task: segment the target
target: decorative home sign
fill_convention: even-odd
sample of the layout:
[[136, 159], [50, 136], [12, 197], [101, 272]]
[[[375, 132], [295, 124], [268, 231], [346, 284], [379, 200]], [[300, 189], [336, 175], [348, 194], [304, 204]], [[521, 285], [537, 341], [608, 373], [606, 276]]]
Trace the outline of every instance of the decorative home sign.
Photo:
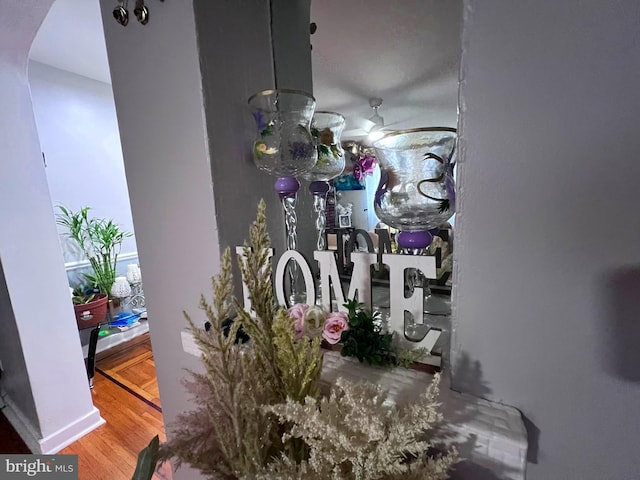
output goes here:
[[[381, 262], [389, 268], [390, 276], [390, 311], [389, 330], [405, 336], [405, 312], [409, 312], [413, 323], [423, 323], [423, 306], [424, 296], [422, 287], [415, 287], [410, 297], [405, 297], [405, 269], [417, 269], [427, 278], [436, 278], [436, 265], [434, 256], [412, 256], [384, 253]], [[347, 296], [340, 287], [341, 281], [334, 251], [314, 251], [314, 257], [320, 268], [320, 288], [323, 310], [332, 311], [331, 296], [332, 291], [339, 311], [348, 311], [344, 305], [347, 299], [357, 298], [367, 309], [372, 310], [371, 282], [371, 271], [370, 266], [378, 263], [378, 255], [374, 253], [356, 252], [351, 253], [353, 268]], [[286, 265], [291, 261], [296, 263], [304, 281], [307, 299], [316, 299], [316, 290], [310, 265], [299, 251], [288, 249], [280, 257], [277, 263], [274, 278], [276, 297], [281, 306], [288, 306], [287, 297], [285, 293], [285, 275]], [[437, 329], [430, 329], [424, 338], [415, 343], [417, 347], [424, 348], [430, 354], [442, 332]], [[243, 282], [244, 309], [250, 310], [249, 291], [247, 285]], [[245, 248], [237, 245], [235, 254], [242, 256]], [[273, 257], [273, 249], [269, 249], [269, 258]]]

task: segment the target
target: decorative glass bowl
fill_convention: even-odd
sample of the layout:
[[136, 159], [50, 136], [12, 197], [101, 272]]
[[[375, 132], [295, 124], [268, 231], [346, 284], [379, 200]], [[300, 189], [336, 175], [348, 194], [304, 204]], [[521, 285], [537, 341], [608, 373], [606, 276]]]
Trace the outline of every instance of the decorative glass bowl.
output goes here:
[[254, 94], [248, 101], [257, 129], [257, 136], [253, 146], [253, 156], [256, 166], [261, 170], [278, 177], [294, 177], [302, 174], [312, 169], [316, 163], [317, 153], [310, 130], [310, 126], [316, 103], [314, 97], [305, 92], [293, 90], [279, 89], [281, 90], [267, 90]]
[[345, 158], [344, 151], [341, 145], [341, 135], [345, 126], [345, 118], [341, 114], [327, 111], [316, 111], [313, 117], [311, 125], [311, 133], [316, 142], [317, 148], [317, 161], [314, 167], [302, 176], [309, 181], [328, 181], [340, 175], [343, 171], [345, 167]]
[[455, 129], [443, 127], [431, 127], [392, 132], [373, 144], [381, 170], [381, 179], [375, 195], [374, 207], [376, 214], [382, 222], [404, 232], [422, 232], [438, 227], [448, 220], [455, 212], [455, 188], [452, 171], [453, 166], [451, 162], [456, 146], [457, 134]]

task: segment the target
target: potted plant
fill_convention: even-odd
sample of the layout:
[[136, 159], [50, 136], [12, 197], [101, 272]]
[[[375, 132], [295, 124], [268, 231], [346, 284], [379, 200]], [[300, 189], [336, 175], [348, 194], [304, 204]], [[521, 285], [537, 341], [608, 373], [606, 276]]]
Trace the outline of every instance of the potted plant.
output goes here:
[[76, 320], [79, 329], [89, 328], [103, 322], [106, 316], [108, 305], [108, 296], [99, 292], [95, 287], [85, 288], [78, 287], [73, 289], [72, 298]]
[[58, 205], [59, 212], [56, 216], [58, 224], [66, 229], [66, 235], [74, 241], [88, 260], [93, 270], [92, 274], [84, 274], [85, 278], [98, 288], [96, 293], [93, 289], [78, 290], [72, 298], [76, 312], [76, 318], [79, 328], [86, 328], [104, 321], [111, 289], [116, 277], [117, 258], [124, 238], [131, 237], [132, 233], [121, 230], [119, 226], [110, 220], [89, 217], [89, 207], [84, 207], [75, 212], [63, 206]]

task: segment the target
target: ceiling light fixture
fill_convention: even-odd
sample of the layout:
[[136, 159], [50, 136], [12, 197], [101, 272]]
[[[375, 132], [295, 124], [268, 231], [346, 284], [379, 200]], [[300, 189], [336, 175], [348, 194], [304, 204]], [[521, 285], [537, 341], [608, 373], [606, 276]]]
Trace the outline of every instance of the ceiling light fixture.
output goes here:
[[378, 108], [382, 105], [382, 98], [370, 98], [369, 103], [370, 107], [374, 110], [374, 114], [368, 119], [375, 125], [369, 130], [368, 137], [370, 141], [375, 141], [383, 137], [385, 133], [384, 133], [383, 129], [385, 124], [384, 119], [378, 112]]

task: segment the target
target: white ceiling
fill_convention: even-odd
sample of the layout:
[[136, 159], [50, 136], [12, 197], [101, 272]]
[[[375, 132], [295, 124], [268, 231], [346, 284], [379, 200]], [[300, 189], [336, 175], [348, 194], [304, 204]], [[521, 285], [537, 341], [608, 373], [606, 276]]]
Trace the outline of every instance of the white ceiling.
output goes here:
[[[456, 126], [457, 110], [458, 71], [460, 56], [460, 27], [462, 11], [462, 0], [312, 0], [311, 20], [318, 25], [317, 32], [311, 37], [314, 90], [319, 109], [338, 111], [347, 117], [346, 139], [365, 134], [363, 128], [372, 125], [365, 120], [374, 113], [369, 106], [369, 97], [382, 97], [383, 104], [379, 111], [389, 129], [398, 129], [425, 126]], [[56, 0], [35, 39], [31, 53], [33, 60], [104, 82], [111, 83], [98, 0]]]
[[106, 83], [111, 83], [100, 9], [98, 0], [56, 0], [50, 10], [35, 38], [30, 54], [30, 59]]
[[317, 32], [311, 37], [314, 87], [314, 92], [319, 108], [337, 111], [347, 116], [347, 131], [357, 132], [373, 114], [368, 98], [377, 97], [384, 99], [378, 113], [384, 117], [385, 125], [393, 129], [413, 128], [427, 126], [457, 126], [458, 75], [461, 49], [460, 30], [462, 15], [462, 0], [312, 0], [312, 21], [317, 23]]

